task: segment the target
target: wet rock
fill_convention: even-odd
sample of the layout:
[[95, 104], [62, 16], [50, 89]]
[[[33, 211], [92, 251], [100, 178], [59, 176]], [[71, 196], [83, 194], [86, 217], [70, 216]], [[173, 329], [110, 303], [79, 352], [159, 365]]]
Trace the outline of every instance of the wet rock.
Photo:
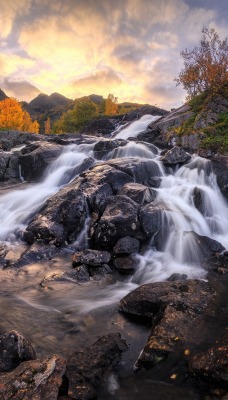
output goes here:
[[128, 142], [126, 140], [122, 139], [114, 139], [112, 140], [103, 140], [96, 143], [94, 147], [94, 154], [96, 159], [101, 159], [111, 151], [116, 148], [125, 146]]
[[31, 246], [23, 252], [19, 259], [14, 263], [14, 267], [20, 267], [33, 263], [35, 263], [52, 259], [58, 252], [58, 250], [55, 246], [50, 244], [50, 245], [41, 244], [36, 242]]
[[29, 400], [33, 399], [40, 400], [54, 400], [58, 398], [59, 389], [62, 383], [62, 377], [65, 371], [65, 361], [63, 358], [56, 356], [52, 356], [52, 357], [43, 361], [37, 360], [24, 362], [13, 371], [8, 373], [1, 374], [0, 379], [0, 393], [1, 399], [8, 400], [12, 399], [19, 400]]
[[43, 140], [45, 140], [45, 136], [39, 135], [33, 133], [29, 133], [22, 131], [10, 130], [6, 130], [4, 131], [0, 131], [0, 146], [4, 151], [8, 151], [12, 149], [14, 147], [27, 144], [31, 142]]
[[225, 249], [222, 245], [221, 243], [206, 236], [201, 236], [194, 232], [186, 232], [186, 234], [191, 236], [196, 244], [198, 248], [198, 257], [200, 261], [205, 263], [205, 262], [209, 261], [211, 257], [217, 255], [217, 256], [225, 251]]
[[43, 279], [40, 284], [43, 287], [47, 287], [53, 284], [54, 283], [65, 283], [78, 284], [82, 283], [87, 282], [90, 280], [90, 275], [88, 269], [86, 265], [82, 265], [72, 270], [65, 271], [64, 273], [60, 273], [58, 274], [56, 273], [48, 276]]
[[203, 211], [203, 199], [201, 190], [197, 187], [195, 189], [194, 187], [193, 196], [193, 201], [196, 208], [202, 213]]
[[189, 277], [185, 274], [175, 273], [174, 273], [166, 280], [170, 281], [185, 280]]
[[96, 246], [100, 248], [111, 247], [116, 243], [118, 239], [122, 237], [129, 236], [138, 238], [141, 237], [141, 233], [139, 229], [138, 216], [138, 204], [133, 201], [127, 197], [118, 195], [110, 198], [108, 202], [104, 212], [100, 220], [97, 225], [95, 233], [95, 240]]
[[95, 266], [99, 266], [102, 264], [108, 264], [111, 258], [111, 254], [110, 253], [106, 251], [102, 251], [87, 249], [88, 250], [81, 251], [74, 254], [72, 258], [72, 263], [73, 267], [83, 264], [85, 264], [91, 267]]
[[155, 190], [144, 185], [131, 182], [133, 183], [128, 183], [123, 186], [122, 187], [118, 192], [117, 194], [119, 195], [123, 195], [127, 196], [133, 200], [141, 205], [143, 205], [154, 201], [156, 197], [157, 193]]
[[150, 203], [145, 206], [140, 208], [139, 215], [139, 220], [146, 237], [151, 238], [160, 228], [162, 224], [162, 214], [165, 208], [161, 205]]
[[46, 142], [40, 142], [40, 143], [28, 145], [21, 151], [22, 155], [19, 156], [19, 163], [21, 167], [21, 173], [23, 178], [27, 181], [39, 181], [42, 179], [44, 172], [48, 165], [49, 165], [59, 156], [62, 151], [62, 146], [60, 145], [50, 143]]
[[131, 159], [130, 157], [126, 159], [125, 158], [121, 159], [113, 159], [108, 161], [107, 164], [127, 174], [133, 178], [134, 182], [143, 184], [147, 186], [151, 186], [151, 182], [154, 182], [155, 178], [157, 180], [161, 175], [161, 170], [158, 164], [154, 160], [146, 159], [141, 159], [132, 157]]
[[186, 346], [192, 343], [199, 344], [203, 339], [204, 323], [203, 316], [210, 314], [209, 307], [214, 298], [214, 293], [210, 287], [206, 282], [191, 280], [185, 281], [162, 282], [143, 285], [127, 295], [120, 302], [120, 311], [136, 317], [153, 318], [153, 329], [147, 343], [138, 360], [137, 365], [149, 367], [167, 358], [168, 354], [175, 350], [176, 345], [181, 346]]
[[89, 188], [87, 188], [86, 193], [87, 199], [91, 209], [96, 212], [97, 212], [101, 215], [103, 213], [108, 201], [114, 194], [114, 193], [111, 187], [108, 183], [104, 183], [104, 184]]
[[114, 266], [120, 273], [125, 274], [133, 274], [138, 264], [137, 260], [134, 257], [130, 256], [126, 256], [124, 257], [116, 257], [114, 260]]
[[215, 345], [210, 348], [206, 351], [202, 353], [196, 355], [189, 360], [189, 371], [194, 377], [199, 378], [206, 381], [210, 383], [214, 383], [224, 385], [228, 384], [228, 338], [227, 334], [223, 339], [215, 343]]
[[216, 253], [214, 254], [204, 262], [204, 266], [211, 271], [218, 273], [220, 275], [224, 276], [228, 276], [228, 251], [224, 251], [221, 253]]
[[16, 331], [12, 330], [12, 331], [6, 333], [0, 336], [0, 372], [6, 372], [11, 370], [17, 367], [21, 363], [28, 360], [33, 360], [37, 357], [34, 349], [31, 343], [20, 334]]
[[217, 154], [218, 155], [214, 156], [211, 162], [212, 165], [212, 169], [216, 176], [218, 185], [222, 193], [227, 200], [228, 200], [228, 156], [224, 156]]
[[112, 271], [108, 264], [103, 264], [99, 267], [94, 267], [90, 268], [89, 266], [89, 272], [90, 276], [93, 280], [98, 281], [102, 280], [112, 273]]
[[113, 249], [113, 253], [116, 255], [127, 255], [137, 253], [139, 249], [140, 243], [141, 242], [137, 239], [132, 237], [127, 236], [118, 240]]
[[[71, 242], [75, 240], [83, 228], [87, 215], [87, 210], [85, 198], [81, 190], [77, 190], [77, 184], [75, 188], [71, 185], [63, 189], [47, 201], [40, 212], [34, 218], [30, 223], [27, 228], [24, 235], [25, 240], [29, 243], [36, 241], [47, 244], [49, 243], [58, 246], [62, 246], [66, 244], [66, 242]], [[79, 185], [80, 179], [78, 183]]]
[[191, 158], [190, 154], [186, 153], [184, 149], [183, 148], [178, 146], [174, 146], [171, 150], [167, 151], [167, 153], [163, 156], [161, 157], [161, 161], [165, 164], [163, 165], [172, 166], [178, 164], [183, 164], [189, 161]]
[[115, 333], [100, 337], [94, 344], [87, 347], [82, 351], [73, 353], [68, 363], [67, 364], [66, 375], [69, 381], [69, 386], [68, 395], [74, 399], [81, 400], [89, 400], [96, 397], [96, 391], [102, 381], [104, 375], [107, 371], [120, 362], [121, 353], [127, 349], [126, 341], [122, 340], [120, 334]]
[[89, 122], [83, 130], [85, 133], [103, 136], [110, 136], [111, 133], [115, 130], [118, 120], [117, 120], [113, 118], [104, 117], [96, 119], [95, 119]]
[[[85, 194], [88, 190], [88, 197], [90, 197], [91, 189], [96, 190], [97, 186], [103, 185], [104, 183], [109, 184], [115, 194], [125, 183], [133, 182], [133, 177], [129, 174], [123, 170], [114, 166], [109, 165], [109, 162], [105, 163], [100, 163], [96, 165], [89, 171], [82, 175], [84, 178], [84, 182], [82, 186], [83, 190], [85, 187]], [[121, 164], [123, 160], [119, 160], [119, 164]]]

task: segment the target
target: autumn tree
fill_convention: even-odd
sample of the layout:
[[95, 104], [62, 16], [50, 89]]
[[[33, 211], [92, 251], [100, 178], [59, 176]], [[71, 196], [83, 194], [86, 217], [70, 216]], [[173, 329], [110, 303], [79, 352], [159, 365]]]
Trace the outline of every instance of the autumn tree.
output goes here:
[[50, 118], [49, 116], [45, 122], [44, 121], [44, 126], [45, 134], [50, 134], [51, 132], [51, 125]]
[[39, 125], [36, 120], [33, 122], [28, 112], [24, 110], [20, 104], [16, 99], [10, 98], [6, 98], [0, 102], [0, 129], [2, 130], [6, 129], [13, 130], [19, 130], [27, 132], [39, 133]]
[[109, 94], [108, 97], [105, 102], [105, 114], [108, 115], [116, 115], [118, 110], [118, 103], [117, 105], [118, 98], [113, 95], [114, 94]]
[[180, 72], [179, 76], [175, 79], [177, 85], [181, 84], [188, 94], [189, 99], [199, 94], [209, 91], [213, 93], [225, 83], [228, 81], [228, 37], [221, 41], [215, 29], [202, 28], [202, 35], [199, 46], [195, 47], [191, 50], [186, 49], [180, 53], [184, 60], [184, 67]]

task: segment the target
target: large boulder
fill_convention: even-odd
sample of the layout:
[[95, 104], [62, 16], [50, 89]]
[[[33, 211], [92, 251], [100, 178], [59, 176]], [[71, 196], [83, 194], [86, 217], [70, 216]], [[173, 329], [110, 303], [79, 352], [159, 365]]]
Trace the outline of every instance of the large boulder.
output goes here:
[[94, 147], [94, 154], [95, 158], [100, 159], [101, 159], [111, 151], [116, 148], [125, 146], [128, 142], [126, 140], [122, 139], [115, 139], [111, 140], [103, 140], [96, 143]]
[[108, 202], [104, 212], [97, 225], [95, 232], [95, 243], [98, 248], [110, 248], [116, 243], [118, 239], [122, 237], [129, 236], [138, 238], [142, 238], [141, 232], [139, 228], [138, 213], [138, 204], [132, 200], [125, 196], [121, 196], [117, 195], [110, 198]]
[[62, 378], [66, 367], [64, 359], [58, 356], [54, 356], [42, 361], [38, 360], [28, 361], [24, 362], [13, 371], [8, 373], [4, 373], [0, 375], [0, 398], [6, 400], [14, 399], [15, 400], [29, 400], [33, 399], [40, 400], [57, 400], [60, 386], [62, 385]]
[[161, 161], [167, 166], [174, 166], [177, 164], [183, 164], [189, 161], [191, 158], [190, 154], [186, 153], [184, 149], [183, 148], [178, 146], [174, 146], [173, 148], [166, 152], [164, 156], [161, 157]]
[[127, 295], [120, 302], [120, 311], [131, 315], [137, 317], [149, 318], [153, 319], [153, 327], [152, 332], [145, 347], [138, 360], [138, 366], [144, 366], [149, 367], [160, 361], [166, 359], [169, 353], [174, 351], [177, 345], [180, 347], [195, 345], [204, 340], [203, 334], [204, 330], [204, 318], [211, 313], [210, 306], [215, 296], [213, 291], [206, 282], [191, 280], [174, 281], [154, 283], [143, 285]]
[[139, 183], [132, 182], [126, 184], [119, 190], [117, 194], [119, 195], [123, 195], [127, 196], [133, 200], [141, 205], [143, 205], [154, 201], [156, 197], [157, 193], [155, 190]]
[[118, 333], [113, 333], [106, 336], [101, 337], [93, 344], [80, 351], [73, 353], [67, 364], [66, 373], [69, 383], [68, 395], [73, 399], [80, 400], [88, 400], [96, 398], [96, 392], [103, 379], [105, 373], [120, 362], [122, 352], [127, 350], [127, 346], [125, 342]]
[[217, 180], [218, 185], [222, 193], [228, 202], [228, 156], [217, 155], [213, 157], [211, 162], [212, 166], [212, 171], [215, 173]]
[[127, 236], [118, 240], [113, 249], [113, 254], [116, 255], [123, 256], [136, 253], [138, 252], [140, 244], [140, 242], [138, 239], [131, 237]]
[[27, 228], [24, 236], [28, 243], [32, 244], [35, 240], [45, 244], [49, 243], [54, 244], [57, 246], [63, 246], [67, 242], [71, 242], [75, 240], [83, 228], [87, 215], [87, 209], [85, 197], [81, 190], [76, 188], [75, 189], [71, 186], [66, 187], [46, 202], [42, 210], [34, 218]]
[[62, 150], [62, 145], [54, 144], [46, 142], [38, 142], [40, 143], [32, 144], [27, 146], [21, 150], [22, 155], [19, 156], [19, 163], [21, 167], [21, 173], [23, 178], [28, 181], [39, 181], [42, 179], [45, 169], [61, 154]]
[[20, 334], [16, 331], [12, 330], [12, 331], [5, 333], [0, 336], [0, 372], [6, 372], [16, 368], [19, 364], [25, 361], [32, 360], [36, 359], [36, 354], [34, 349], [31, 343]]
[[43, 140], [45, 140], [45, 136], [39, 135], [33, 133], [29, 133], [22, 131], [10, 130], [6, 130], [4, 131], [0, 131], [0, 146], [4, 151], [8, 151], [15, 147], [28, 144], [28, 143]]
[[152, 202], [140, 208], [139, 215], [139, 219], [142, 229], [145, 234], [147, 238], [151, 238], [154, 234], [158, 232], [162, 225], [162, 214], [164, 210], [165, 210], [163, 205], [159, 204], [155, 204]]

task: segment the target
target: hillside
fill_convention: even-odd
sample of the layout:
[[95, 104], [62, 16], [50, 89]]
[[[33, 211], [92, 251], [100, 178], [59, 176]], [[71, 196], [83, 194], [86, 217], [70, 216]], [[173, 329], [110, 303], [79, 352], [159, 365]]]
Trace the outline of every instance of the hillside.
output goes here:
[[161, 118], [155, 122], [149, 125], [148, 130], [140, 135], [140, 138], [163, 147], [175, 144], [181, 145], [190, 151], [203, 150], [213, 154], [217, 152], [224, 153], [228, 152], [228, 82], [215, 94], [205, 94], [197, 96], [179, 108], [172, 111], [167, 115]]

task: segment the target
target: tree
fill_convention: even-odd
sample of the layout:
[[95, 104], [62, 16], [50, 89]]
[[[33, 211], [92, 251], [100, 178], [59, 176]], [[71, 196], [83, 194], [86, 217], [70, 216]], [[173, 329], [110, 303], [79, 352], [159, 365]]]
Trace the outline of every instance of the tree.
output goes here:
[[33, 122], [28, 112], [23, 110], [23, 109], [19, 102], [15, 99], [11, 98], [7, 98], [7, 99], [0, 101], [0, 130], [6, 129], [19, 130], [27, 132], [39, 133], [39, 125], [36, 120]]
[[87, 122], [98, 115], [98, 106], [93, 102], [88, 99], [82, 99], [84, 100], [77, 101], [73, 109], [68, 111], [62, 115], [60, 119], [56, 121], [53, 125], [53, 130], [52, 128], [53, 133], [75, 132], [76, 131], [83, 128]]
[[176, 79], [177, 85], [182, 85], [188, 94], [188, 98], [191, 98], [197, 95], [208, 91], [215, 92], [228, 80], [228, 37], [221, 41], [215, 29], [202, 28], [202, 35], [199, 46], [195, 47], [191, 50], [186, 49], [180, 53], [184, 60], [184, 67]]
[[44, 121], [44, 126], [45, 134], [50, 134], [51, 132], [51, 125], [50, 118], [49, 116], [45, 122]]
[[116, 115], [118, 110], [118, 103], [117, 105], [118, 98], [113, 95], [114, 94], [109, 94], [108, 97], [105, 102], [105, 114], [108, 115]]

